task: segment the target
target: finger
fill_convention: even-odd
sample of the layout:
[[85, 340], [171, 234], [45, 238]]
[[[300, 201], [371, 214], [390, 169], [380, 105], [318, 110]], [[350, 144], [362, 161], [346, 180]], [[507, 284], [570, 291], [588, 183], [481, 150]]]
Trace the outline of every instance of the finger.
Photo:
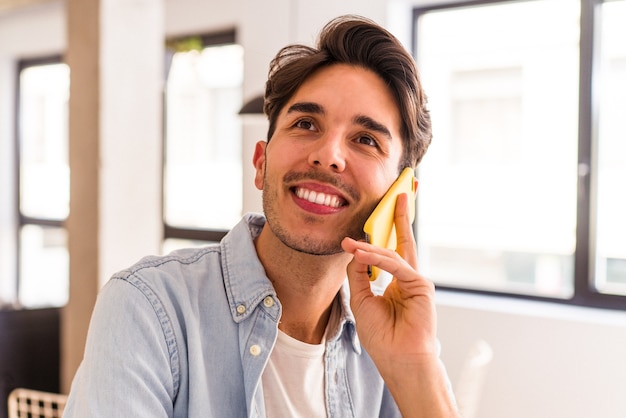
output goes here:
[[[345, 242], [344, 249], [354, 255], [353, 261], [363, 267], [363, 271], [367, 274], [367, 266], [372, 265], [388, 272], [397, 278], [408, 279], [415, 275], [415, 269], [395, 251], [375, 246], [371, 244], [361, 241], [356, 241], [352, 240], [348, 243], [345, 238], [344, 241]], [[354, 272], [360, 272], [360, 267]]]
[[397, 238], [397, 245], [396, 250], [401, 257], [409, 263], [412, 267], [417, 268], [417, 250], [414, 237], [409, 208], [408, 194], [404, 193], [399, 195], [396, 201], [394, 220]]

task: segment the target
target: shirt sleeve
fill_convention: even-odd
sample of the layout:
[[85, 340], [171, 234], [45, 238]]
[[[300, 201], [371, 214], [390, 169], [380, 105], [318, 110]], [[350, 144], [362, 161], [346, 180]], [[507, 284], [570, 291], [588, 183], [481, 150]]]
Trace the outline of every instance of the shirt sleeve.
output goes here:
[[83, 360], [74, 378], [64, 416], [65, 418], [80, 417], [173, 417], [173, 407], [177, 386], [175, 371], [178, 366], [174, 340], [171, 330], [167, 330], [169, 320], [158, 299], [147, 287], [143, 288], [130, 280], [120, 278], [110, 280], [101, 290], [92, 315]]

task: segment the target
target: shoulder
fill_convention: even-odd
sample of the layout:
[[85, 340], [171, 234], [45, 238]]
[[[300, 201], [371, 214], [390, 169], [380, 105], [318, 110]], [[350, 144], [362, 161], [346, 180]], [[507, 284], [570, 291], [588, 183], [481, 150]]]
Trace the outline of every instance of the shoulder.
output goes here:
[[217, 275], [221, 276], [220, 259], [221, 255], [220, 246], [216, 244], [200, 248], [191, 248], [178, 250], [164, 256], [148, 256], [143, 258], [129, 267], [114, 274], [109, 282], [121, 281], [126, 282], [145, 293], [150, 289], [156, 291], [160, 288], [167, 293], [175, 292], [178, 286], [188, 288], [197, 285], [200, 280]]
[[219, 244], [212, 244], [207, 246], [198, 248], [187, 248], [176, 250], [166, 255], [152, 255], [144, 257], [136, 263], [114, 275], [115, 278], [127, 278], [128, 276], [144, 274], [152, 270], [162, 270], [186, 268], [204, 263], [211, 263], [211, 257], [219, 256], [221, 250]]

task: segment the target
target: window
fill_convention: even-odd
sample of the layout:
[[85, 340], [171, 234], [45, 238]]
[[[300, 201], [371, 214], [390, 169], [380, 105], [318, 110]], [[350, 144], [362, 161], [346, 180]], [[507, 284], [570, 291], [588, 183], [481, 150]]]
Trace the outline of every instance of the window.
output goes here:
[[626, 18], [626, 0], [607, 2], [595, 7], [569, 0], [528, 1], [447, 4], [414, 10], [415, 55], [423, 78], [433, 122], [433, 143], [419, 170], [418, 214], [416, 228], [421, 268], [441, 287], [503, 294], [606, 307], [626, 307], [626, 219], [626, 203], [620, 193], [626, 180], [625, 130], [618, 117], [626, 113], [626, 33], [621, 24]]
[[626, 179], [626, 129], [622, 120], [626, 112], [626, 45], [624, 41], [626, 34], [623, 23], [626, 19], [626, 1], [605, 2], [601, 7], [602, 24], [600, 28], [599, 77], [598, 135], [597, 154], [595, 162], [595, 173], [597, 177], [595, 184], [597, 201], [594, 208], [595, 246], [594, 250], [595, 286], [601, 293], [626, 295], [626, 200], [624, 194]]
[[69, 67], [57, 57], [43, 60], [23, 61], [19, 63], [17, 141], [18, 157], [18, 238], [18, 261], [17, 303], [24, 307], [62, 306], [68, 301], [69, 283], [69, 259], [67, 245], [67, 233], [64, 226], [69, 210], [68, 118], [69, 82]]
[[242, 103], [243, 61], [243, 51], [241, 46], [234, 43], [234, 32], [176, 39], [167, 43], [171, 61], [168, 72], [165, 96], [166, 123], [165, 132], [165, 149], [163, 195], [164, 202], [165, 242], [166, 251], [175, 247], [198, 244], [208, 241], [217, 241], [239, 220], [242, 210], [241, 124], [238, 113]]

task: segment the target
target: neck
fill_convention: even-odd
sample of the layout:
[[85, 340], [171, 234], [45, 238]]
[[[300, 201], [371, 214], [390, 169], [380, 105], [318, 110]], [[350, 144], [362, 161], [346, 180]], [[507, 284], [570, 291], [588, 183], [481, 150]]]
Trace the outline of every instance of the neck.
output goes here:
[[332, 303], [346, 277], [346, 267], [350, 259], [349, 254], [344, 253], [322, 256], [307, 254], [289, 248], [274, 236], [266, 223], [255, 243], [257, 253], [268, 277], [272, 282], [283, 309], [279, 329], [294, 338], [312, 344], [317, 344], [321, 342], [330, 316]]

